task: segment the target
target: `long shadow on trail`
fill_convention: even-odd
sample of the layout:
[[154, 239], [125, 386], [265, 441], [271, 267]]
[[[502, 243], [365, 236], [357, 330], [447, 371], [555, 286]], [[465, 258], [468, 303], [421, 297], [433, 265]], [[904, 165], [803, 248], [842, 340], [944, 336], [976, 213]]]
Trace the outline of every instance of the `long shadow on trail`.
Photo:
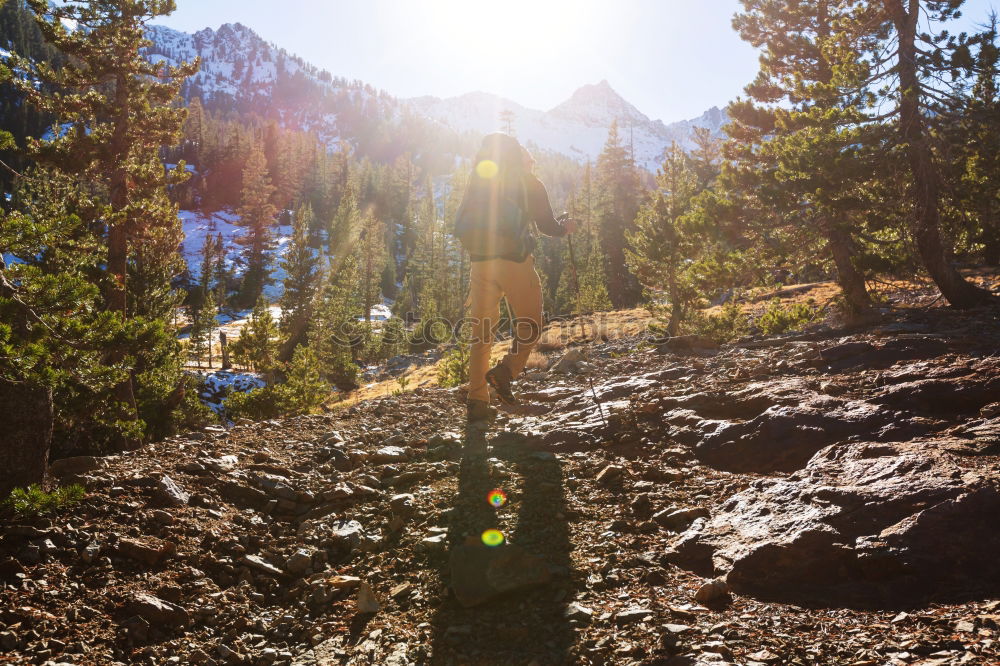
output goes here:
[[[453, 593], [448, 595], [433, 619], [431, 654], [432, 664], [561, 664], [569, 662], [569, 652], [574, 636], [564, 611], [572, 599], [576, 582], [570, 564], [570, 544], [561, 463], [556, 459], [544, 460], [516, 446], [493, 449], [490, 460], [462, 461], [458, 492], [449, 524], [449, 542], [452, 555], [459, 551], [458, 558], [466, 573], [480, 571], [483, 581], [497, 581], [480, 557], [487, 559], [515, 550], [526, 553], [524, 561], [517, 560], [500, 575], [509, 584], [511, 578], [533, 579], [538, 572], [552, 576], [548, 584], [511, 592], [470, 608], [464, 607]], [[482, 532], [490, 529], [499, 529], [516, 549], [491, 551], [481, 543]], [[510, 497], [507, 505], [496, 511], [486, 500], [492, 489], [501, 489]], [[446, 557], [440, 570], [442, 582], [452, 587], [452, 567]], [[466, 432], [467, 445], [485, 444], [485, 434], [471, 430]]]

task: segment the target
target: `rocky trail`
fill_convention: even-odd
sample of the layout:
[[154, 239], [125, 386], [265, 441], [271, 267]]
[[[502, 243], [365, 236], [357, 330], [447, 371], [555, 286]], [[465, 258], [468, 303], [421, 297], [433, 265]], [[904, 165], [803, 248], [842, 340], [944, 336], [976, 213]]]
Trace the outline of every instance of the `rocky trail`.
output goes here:
[[[338, 412], [192, 433], [116, 457], [66, 459], [51, 465], [54, 478], [86, 484], [87, 498], [57, 515], [29, 520], [5, 519], [0, 546], [0, 663], [374, 664], [999, 664], [1000, 656], [1000, 334], [995, 310], [966, 313], [916, 309], [854, 333], [825, 330], [716, 347], [697, 338], [677, 338], [656, 346], [632, 338], [572, 347], [552, 370], [530, 372], [519, 388], [535, 407], [530, 414], [503, 414], [490, 433], [464, 432], [464, 408], [456, 391], [427, 388], [362, 403]], [[463, 446], [489, 446], [485, 458], [462, 460]]]

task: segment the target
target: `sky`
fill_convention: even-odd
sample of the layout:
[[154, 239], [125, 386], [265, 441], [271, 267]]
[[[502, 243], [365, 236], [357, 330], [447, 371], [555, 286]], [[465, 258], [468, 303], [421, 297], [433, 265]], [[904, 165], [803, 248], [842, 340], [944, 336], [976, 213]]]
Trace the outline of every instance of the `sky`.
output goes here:
[[[429, 95], [448, 98], [477, 90], [496, 94], [530, 108], [547, 110], [566, 100], [578, 87], [606, 79], [615, 90], [650, 118], [670, 122], [697, 117], [713, 106], [725, 106], [757, 74], [757, 53], [731, 29], [731, 19], [739, 6], [738, 0], [405, 0], [178, 0], [176, 12], [155, 22], [188, 32], [238, 21], [280, 47], [337, 76], [364, 81], [401, 98]], [[982, 21], [1000, 0], [967, 0], [966, 25]]]

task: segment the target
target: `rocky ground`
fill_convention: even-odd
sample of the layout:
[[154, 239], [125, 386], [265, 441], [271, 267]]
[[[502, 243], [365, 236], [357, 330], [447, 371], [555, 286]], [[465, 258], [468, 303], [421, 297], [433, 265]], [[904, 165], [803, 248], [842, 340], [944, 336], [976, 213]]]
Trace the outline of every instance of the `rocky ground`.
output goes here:
[[[1000, 333], [995, 310], [964, 313], [935, 309], [910, 311], [853, 333], [824, 330], [772, 339], [749, 339], [720, 349], [694, 337], [654, 345], [635, 338], [576, 346], [549, 371], [533, 370], [519, 387], [533, 408], [502, 416], [489, 433], [465, 432], [458, 392], [425, 388], [322, 415], [209, 429], [105, 459], [81, 458], [54, 462], [52, 476], [88, 486], [84, 502], [50, 517], [4, 521], [0, 546], [0, 663], [379, 664], [999, 664], [1000, 636]], [[482, 533], [498, 529], [506, 543], [487, 547]], [[462, 457], [463, 448], [489, 447], [486, 458]]]

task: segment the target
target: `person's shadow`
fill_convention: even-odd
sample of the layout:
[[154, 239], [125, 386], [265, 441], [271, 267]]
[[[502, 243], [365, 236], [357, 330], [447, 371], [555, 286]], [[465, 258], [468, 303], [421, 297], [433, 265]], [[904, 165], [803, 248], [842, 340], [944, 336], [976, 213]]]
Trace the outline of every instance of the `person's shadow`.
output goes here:
[[[458, 489], [448, 526], [450, 557], [445, 558], [440, 569], [441, 581], [451, 589], [461, 585], [463, 593], [448, 593], [433, 619], [430, 660], [432, 664], [539, 664], [567, 664], [574, 634], [565, 613], [580, 582], [571, 568], [569, 530], [562, 469], [558, 459], [535, 455], [516, 444], [504, 446], [501, 442], [516, 439], [501, 435], [493, 439], [496, 447], [488, 456], [467, 457], [462, 461]], [[467, 584], [479, 570], [484, 583], [493, 580], [484, 562], [518, 551], [524, 559], [514, 559], [502, 578], [518, 577], [538, 584], [537, 573], [544, 570], [550, 581], [511, 591], [471, 607], [461, 604], [480, 593], [477, 586]], [[466, 451], [485, 450], [488, 441], [483, 431], [466, 430]], [[492, 548], [483, 544], [483, 533], [488, 530], [501, 530], [508, 544]], [[508, 505], [495, 509], [487, 499], [493, 489], [503, 490], [509, 497]], [[451, 579], [457, 569], [462, 582]], [[511, 506], [517, 506], [516, 516], [509, 515]]]

